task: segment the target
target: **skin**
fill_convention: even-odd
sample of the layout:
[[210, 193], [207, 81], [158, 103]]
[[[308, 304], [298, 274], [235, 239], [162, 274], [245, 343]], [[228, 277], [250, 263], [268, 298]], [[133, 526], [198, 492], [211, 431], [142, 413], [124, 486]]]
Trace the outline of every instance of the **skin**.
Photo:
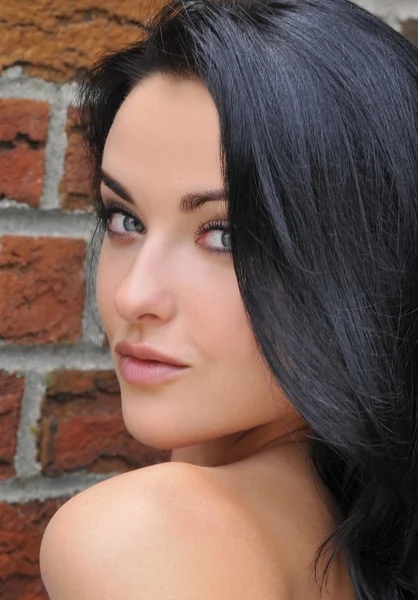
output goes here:
[[[203, 223], [228, 220], [225, 199], [209, 202], [192, 212], [181, 212], [180, 199], [185, 194], [223, 188], [219, 148], [220, 140], [218, 114], [210, 94], [202, 83], [155, 73], [136, 86], [119, 109], [106, 141], [102, 169], [129, 194], [132, 203], [123, 199], [102, 182], [101, 191], [104, 204], [121, 203], [134, 217], [126, 220], [121, 212], [111, 216], [107, 223], [114, 235], [105, 235], [99, 262], [97, 289], [99, 311], [110, 346], [121, 388], [123, 417], [126, 427], [134, 438], [151, 447], [172, 450], [171, 460], [212, 467], [243, 461], [273, 448], [277, 450], [306, 436], [307, 427], [274, 380], [260, 356], [241, 300], [230, 252], [215, 252], [229, 249], [227, 236], [222, 229], [196, 235], [195, 230]], [[150, 387], [129, 384], [121, 376], [114, 347], [121, 340], [147, 344], [186, 363], [190, 368], [174, 380]]]

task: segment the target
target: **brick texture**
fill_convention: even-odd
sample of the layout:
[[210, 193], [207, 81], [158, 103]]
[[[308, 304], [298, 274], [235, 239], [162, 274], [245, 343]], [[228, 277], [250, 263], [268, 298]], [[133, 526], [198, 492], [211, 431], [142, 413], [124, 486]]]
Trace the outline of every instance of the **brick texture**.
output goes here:
[[169, 453], [148, 448], [132, 437], [125, 427], [122, 416], [119, 384], [113, 371], [84, 372], [74, 371], [59, 371], [49, 375], [46, 395], [43, 402], [41, 419], [39, 426], [39, 452], [38, 459], [41, 463], [43, 474], [51, 477], [82, 469], [95, 473], [126, 472], [136, 468], [169, 460]]
[[0, 198], [5, 196], [11, 199], [34, 206], [38, 205], [41, 197], [43, 184], [45, 154], [44, 145], [46, 140], [49, 112], [49, 103], [20, 99], [2, 99], [0, 103]]
[[42, 77], [47, 80], [63, 81], [72, 79], [90, 66], [103, 50], [121, 47], [137, 39], [143, 30], [139, 27], [163, 0], [78, 0], [67, 2], [60, 0], [19, 0], [9, 2], [2, 0], [0, 10], [0, 70], [11, 65], [22, 64], [26, 73]]
[[83, 240], [5, 236], [0, 239], [0, 309], [0, 340], [21, 344], [40, 344], [77, 341], [81, 336], [85, 286], [85, 278], [83, 266], [86, 249], [86, 245]]
[[60, 203], [63, 209], [68, 210], [80, 210], [92, 212], [93, 208], [93, 203], [90, 198], [90, 173], [89, 164], [86, 159], [85, 150], [82, 141], [81, 131], [77, 119], [77, 111], [72, 108], [70, 108], [66, 125], [66, 131], [68, 140], [64, 163], [64, 173], [59, 186], [60, 199]]
[[39, 560], [39, 554], [42, 537], [48, 523], [54, 514], [69, 498], [64, 498], [42, 502], [32, 502], [15, 505], [9, 505], [0, 501], [0, 600], [48, 600], [48, 595], [40, 577]]
[[7, 373], [0, 370], [0, 480], [13, 477], [15, 473], [13, 462], [16, 450], [16, 441], [20, 415], [21, 401], [24, 389], [24, 378], [14, 373]]

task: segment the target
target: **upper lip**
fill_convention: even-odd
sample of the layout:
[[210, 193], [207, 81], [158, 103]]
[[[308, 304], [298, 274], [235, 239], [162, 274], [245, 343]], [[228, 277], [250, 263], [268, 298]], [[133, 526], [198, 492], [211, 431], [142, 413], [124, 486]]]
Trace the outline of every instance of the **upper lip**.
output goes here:
[[140, 360], [145, 360], [156, 361], [167, 364], [183, 367], [188, 366], [177, 359], [161, 352], [149, 346], [141, 344], [140, 346], [127, 341], [120, 341], [115, 346], [115, 352], [125, 356], [132, 356]]

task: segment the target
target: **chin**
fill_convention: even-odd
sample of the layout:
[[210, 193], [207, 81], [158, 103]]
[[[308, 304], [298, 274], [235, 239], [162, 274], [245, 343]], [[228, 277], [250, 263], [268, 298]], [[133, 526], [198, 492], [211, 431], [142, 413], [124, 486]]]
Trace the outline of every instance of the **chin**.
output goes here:
[[[177, 425], [177, 420], [169, 419], [166, 411], [157, 410], [162, 407], [155, 406], [151, 408], [131, 398], [130, 399], [124, 398], [122, 405], [122, 415], [125, 426], [131, 436], [139, 442], [151, 448], [158, 450], [166, 450], [181, 447], [187, 444]], [[156, 398], [152, 400], [155, 404], [159, 401]]]

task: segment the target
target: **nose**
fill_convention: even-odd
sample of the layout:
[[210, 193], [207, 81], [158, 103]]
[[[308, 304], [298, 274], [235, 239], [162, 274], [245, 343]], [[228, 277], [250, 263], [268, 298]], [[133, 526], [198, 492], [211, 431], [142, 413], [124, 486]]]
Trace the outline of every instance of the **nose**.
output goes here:
[[116, 289], [114, 299], [115, 309], [122, 319], [131, 323], [141, 323], [152, 320], [170, 321], [176, 313], [176, 304], [174, 299], [173, 290], [169, 283], [170, 257], [167, 251], [153, 244], [145, 242], [140, 249], [134, 250], [128, 262], [127, 270]]

